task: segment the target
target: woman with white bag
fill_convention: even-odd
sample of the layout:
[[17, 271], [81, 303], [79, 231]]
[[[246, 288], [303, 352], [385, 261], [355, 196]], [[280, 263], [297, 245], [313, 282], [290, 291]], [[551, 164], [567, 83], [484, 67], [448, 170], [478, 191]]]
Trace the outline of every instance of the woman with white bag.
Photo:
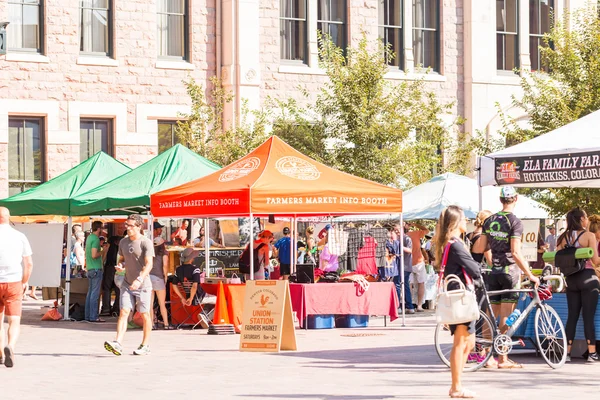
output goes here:
[[[460, 293], [461, 288], [468, 298], [474, 294], [464, 290], [466, 286], [471, 286], [473, 280], [481, 278], [480, 266], [470, 255], [469, 250], [460, 238], [466, 231], [466, 220], [463, 210], [457, 206], [449, 206], [441, 212], [436, 228], [435, 239], [436, 260], [441, 260], [441, 272], [445, 278], [455, 275], [444, 281], [447, 282], [446, 293]], [[461, 376], [469, 354], [475, 343], [475, 325], [477, 316], [473, 320], [455, 324], [449, 324], [449, 328], [454, 338], [453, 348], [450, 357], [452, 380], [452, 384], [449, 394], [451, 398], [475, 398], [475, 392], [462, 388]], [[478, 314], [478, 310], [473, 310], [474, 305], [471, 301], [471, 310], [449, 310], [450, 312], [455, 311], [455, 314]], [[456, 307], [464, 303], [451, 304]], [[438, 318], [440, 318], [440, 313], [438, 309]]]

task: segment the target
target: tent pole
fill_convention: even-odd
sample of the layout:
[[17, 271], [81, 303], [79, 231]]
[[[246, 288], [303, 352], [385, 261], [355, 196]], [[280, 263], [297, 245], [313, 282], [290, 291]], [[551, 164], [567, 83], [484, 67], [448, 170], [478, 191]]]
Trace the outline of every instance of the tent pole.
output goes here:
[[293, 223], [293, 233], [294, 235], [291, 240], [292, 240], [292, 244], [294, 251], [292, 254], [292, 260], [291, 273], [296, 273], [297, 257], [298, 250], [297, 247], [297, 239], [295, 239], [299, 236], [297, 232], [298, 226], [297, 216], [295, 215], [294, 214]]
[[204, 237], [205, 261], [204, 259], [205, 265], [205, 277], [208, 278], [210, 277], [210, 249], [209, 226], [209, 219], [205, 217], [204, 224], [204, 228], [205, 232]]
[[481, 180], [481, 158], [482, 157], [478, 156], [476, 162], [477, 177], [478, 189], [478, 207], [479, 207], [478, 211], [484, 210], [483, 209], [483, 202]]
[[68, 321], [70, 320], [69, 313], [70, 289], [70, 283], [71, 265], [70, 261], [71, 255], [71, 242], [72, 222], [72, 218], [73, 217], [69, 216], [67, 222], [67, 244], [66, 248], [67, 252], [66, 257], [65, 280], [65, 293], [64, 300], [65, 300], [64, 319], [62, 320]]
[[250, 239], [249, 243], [250, 257], [250, 280], [254, 280], [254, 270], [253, 272], [254, 266], [253, 260], [254, 252], [253, 243], [254, 239], [253, 238], [254, 234], [253, 223], [253, 215], [254, 214], [250, 213]]
[[150, 210], [149, 210], [147, 214], [148, 214], [148, 227], [150, 240], [153, 242], [154, 241], [153, 224], [153, 216]]
[[400, 212], [399, 222], [400, 220], [400, 246], [399, 244], [400, 252], [400, 261], [401, 295], [401, 300], [400, 298], [402, 313], [402, 325], [404, 328], [405, 324], [405, 285], [408, 285], [404, 278], [404, 235], [403, 216]]

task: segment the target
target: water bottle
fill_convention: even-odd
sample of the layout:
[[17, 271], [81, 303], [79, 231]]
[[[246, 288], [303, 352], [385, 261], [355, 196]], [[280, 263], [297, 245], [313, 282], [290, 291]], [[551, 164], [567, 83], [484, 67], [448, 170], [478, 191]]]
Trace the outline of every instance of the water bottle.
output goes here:
[[517, 320], [521, 314], [521, 312], [519, 309], [515, 309], [509, 316], [506, 321], [506, 325], [509, 327], [511, 327]]

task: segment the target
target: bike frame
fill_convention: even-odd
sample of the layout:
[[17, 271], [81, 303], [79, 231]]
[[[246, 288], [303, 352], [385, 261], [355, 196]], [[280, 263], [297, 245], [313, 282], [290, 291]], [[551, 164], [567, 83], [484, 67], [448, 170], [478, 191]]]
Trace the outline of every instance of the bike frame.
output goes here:
[[525, 309], [505, 334], [510, 337], [512, 337], [519, 327], [527, 318], [532, 311], [536, 308], [541, 307], [542, 303], [536, 290], [532, 289], [511, 289], [496, 291], [487, 291], [484, 286], [483, 290], [485, 295], [480, 302], [479, 306], [482, 311], [483, 300], [486, 299], [488, 305], [488, 311], [495, 328], [496, 334], [500, 334], [499, 324], [496, 321], [496, 317], [494, 314], [489, 298], [490, 295], [498, 295], [506, 293], [533, 293], [533, 300]]

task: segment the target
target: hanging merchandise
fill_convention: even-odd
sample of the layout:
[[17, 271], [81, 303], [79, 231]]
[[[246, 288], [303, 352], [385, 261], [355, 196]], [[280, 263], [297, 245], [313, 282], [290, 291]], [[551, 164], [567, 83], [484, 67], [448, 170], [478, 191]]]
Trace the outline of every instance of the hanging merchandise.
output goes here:
[[376, 246], [374, 238], [370, 236], [364, 236], [364, 246], [358, 251], [357, 268], [357, 273], [365, 275], [377, 275], [378, 273], [375, 258]]
[[363, 247], [364, 243], [364, 239], [363, 232], [359, 231], [353, 224], [349, 224], [344, 230], [348, 233], [348, 243], [346, 256], [347, 260], [347, 269], [350, 271], [356, 271], [358, 262], [358, 254], [359, 250]]
[[324, 246], [324, 247], [319, 256], [320, 268], [322, 270], [325, 272], [335, 272], [338, 270], [339, 266], [338, 260], [338, 256], [331, 253], [329, 248], [329, 244]]
[[328, 240], [329, 250], [331, 254], [338, 256], [344, 255], [347, 251], [348, 247], [348, 242], [349, 236], [348, 232], [338, 228], [330, 228], [328, 232]]
[[386, 267], [386, 260], [385, 258], [386, 254], [385, 249], [387, 238], [388, 232], [385, 228], [376, 225], [371, 228], [369, 232], [371, 236], [375, 239], [376, 243], [376, 255], [375, 253], [377, 267]]

